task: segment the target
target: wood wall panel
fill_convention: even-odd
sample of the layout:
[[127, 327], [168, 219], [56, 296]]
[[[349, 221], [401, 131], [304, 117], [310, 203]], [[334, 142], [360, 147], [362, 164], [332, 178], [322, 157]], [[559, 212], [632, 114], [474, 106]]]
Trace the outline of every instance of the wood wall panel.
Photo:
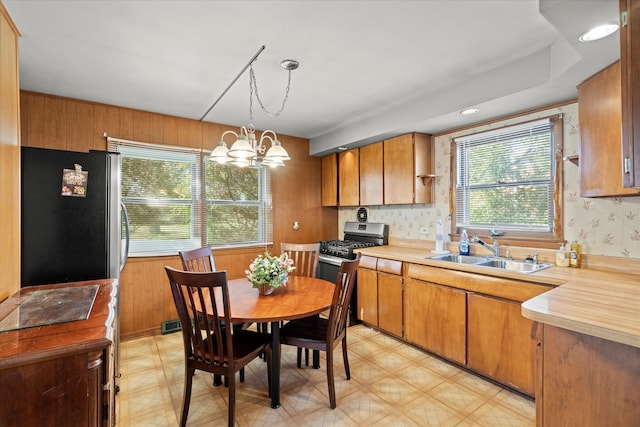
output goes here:
[[65, 150], [67, 149], [66, 106], [67, 103], [62, 99], [56, 98], [45, 97], [44, 102], [44, 136], [46, 148]]
[[0, 64], [0, 184], [0, 241], [0, 302], [18, 291], [20, 280], [20, 105], [18, 59], [18, 32], [2, 4], [0, 2], [0, 50], [2, 57]]
[[188, 121], [188, 146], [199, 149], [203, 148], [203, 127], [201, 122], [195, 121]]
[[115, 136], [120, 134], [119, 129], [119, 115], [117, 107], [112, 107], [100, 105], [94, 105], [94, 131], [92, 135], [92, 146], [99, 150], [106, 150], [107, 146], [104, 134], [106, 132], [108, 136]]
[[66, 103], [66, 121], [65, 125], [67, 136], [65, 145], [67, 150], [76, 151], [84, 151], [97, 148], [93, 146], [94, 122], [94, 106], [91, 104], [71, 101]]
[[[22, 145], [82, 151], [105, 148], [104, 131], [111, 137], [178, 146], [213, 149], [219, 140], [223, 131], [239, 129], [220, 124], [209, 123], [85, 101], [23, 91], [22, 127], [23, 131]], [[279, 135], [280, 140], [292, 158], [284, 167], [274, 169], [272, 176], [274, 247], [279, 248], [282, 241], [303, 243], [338, 238], [337, 208], [322, 208], [321, 203], [321, 158], [309, 156], [309, 144], [308, 139]], [[165, 264], [180, 268], [179, 257], [130, 258], [120, 278], [121, 294], [121, 330], [123, 339], [159, 333], [162, 321], [176, 319], [164, 268]], [[249, 264], [266, 247], [255, 247], [219, 250], [214, 249], [217, 268], [227, 270], [229, 278], [242, 277]], [[293, 221], [300, 221], [299, 231], [293, 230]]]

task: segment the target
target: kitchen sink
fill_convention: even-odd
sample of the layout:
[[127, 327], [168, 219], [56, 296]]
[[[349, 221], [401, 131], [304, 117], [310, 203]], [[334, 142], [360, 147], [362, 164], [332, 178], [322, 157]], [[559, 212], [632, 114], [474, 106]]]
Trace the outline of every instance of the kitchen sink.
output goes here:
[[520, 261], [509, 260], [503, 259], [493, 259], [475, 264], [479, 266], [484, 266], [502, 269], [510, 271], [515, 271], [519, 272], [528, 273], [534, 272], [551, 266], [551, 264], [541, 263], [531, 263]]
[[448, 254], [444, 255], [441, 255], [433, 257], [429, 257], [429, 259], [441, 261], [451, 262], [463, 264], [476, 264], [490, 260], [490, 258], [477, 256], [469, 256], [453, 254]]
[[509, 271], [512, 271], [524, 273], [532, 273], [549, 267], [553, 264], [543, 263], [533, 263], [499, 258], [476, 256], [466, 256], [454, 254], [447, 254], [431, 257], [428, 259], [439, 261], [488, 267]]

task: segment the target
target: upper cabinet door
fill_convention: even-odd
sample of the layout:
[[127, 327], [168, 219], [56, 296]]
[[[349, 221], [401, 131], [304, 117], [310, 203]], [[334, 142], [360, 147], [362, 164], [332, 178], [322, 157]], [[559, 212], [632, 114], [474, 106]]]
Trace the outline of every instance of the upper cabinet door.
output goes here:
[[377, 142], [360, 148], [359, 174], [360, 180], [360, 205], [383, 205], [383, 146], [382, 142]]
[[622, 93], [622, 137], [623, 159], [624, 163], [623, 170], [623, 187], [640, 187], [640, 0], [620, 0], [621, 23], [620, 36], [621, 47]]
[[384, 155], [384, 202], [386, 205], [397, 204], [409, 204], [413, 203], [414, 197], [414, 178], [415, 174], [414, 167], [413, 134], [407, 134], [383, 141]]
[[423, 203], [428, 204], [433, 202], [432, 180], [433, 166], [431, 145], [431, 135], [413, 133], [400, 136], [384, 141], [384, 205]]
[[580, 174], [580, 196], [585, 197], [596, 197], [638, 195], [638, 190], [623, 188], [623, 163], [621, 145], [621, 104], [620, 63], [616, 62], [580, 84], [578, 88], [580, 141], [580, 156], [579, 160]]
[[339, 196], [339, 206], [359, 206], [359, 152], [358, 148], [357, 148], [339, 153], [338, 172]]
[[337, 154], [333, 153], [322, 158], [322, 186], [321, 188], [322, 206], [337, 206], [338, 200], [338, 163]]

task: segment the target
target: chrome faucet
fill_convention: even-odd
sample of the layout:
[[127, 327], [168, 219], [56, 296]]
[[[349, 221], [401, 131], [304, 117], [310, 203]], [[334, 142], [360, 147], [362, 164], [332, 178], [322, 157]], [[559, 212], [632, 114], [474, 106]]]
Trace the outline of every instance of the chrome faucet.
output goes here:
[[500, 255], [500, 249], [498, 241], [495, 239], [493, 239], [493, 245], [491, 246], [489, 245], [481, 239], [476, 235], [475, 234], [472, 238], [472, 242], [481, 244], [483, 246], [488, 250], [492, 252], [492, 253], [495, 257], [499, 257]]

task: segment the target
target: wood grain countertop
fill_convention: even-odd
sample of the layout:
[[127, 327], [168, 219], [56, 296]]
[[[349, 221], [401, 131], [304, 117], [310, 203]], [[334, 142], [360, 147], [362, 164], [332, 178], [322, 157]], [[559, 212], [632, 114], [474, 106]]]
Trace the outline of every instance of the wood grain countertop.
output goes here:
[[[113, 327], [118, 283], [116, 279], [101, 279], [83, 282], [79, 282], [34, 286], [21, 288], [17, 293], [0, 304], [0, 322], [20, 309], [20, 305], [37, 292], [46, 290], [65, 289], [98, 285], [96, 296], [86, 320], [67, 321], [59, 323], [37, 325], [33, 327], [22, 329], [8, 330], [0, 333], [0, 370], [6, 369], [25, 364], [52, 359], [64, 355], [82, 353], [92, 350], [102, 350], [113, 343], [114, 335]], [[40, 310], [48, 313], [41, 313], [46, 316], [52, 310]]]
[[505, 271], [498, 269], [433, 260], [429, 258], [437, 256], [428, 250], [401, 246], [378, 246], [355, 250], [363, 255], [443, 268], [452, 269], [491, 276], [508, 278], [556, 286], [555, 288], [524, 302], [521, 307], [523, 316], [535, 321], [640, 348], [640, 275], [579, 268], [565, 268], [553, 266], [530, 274]]

